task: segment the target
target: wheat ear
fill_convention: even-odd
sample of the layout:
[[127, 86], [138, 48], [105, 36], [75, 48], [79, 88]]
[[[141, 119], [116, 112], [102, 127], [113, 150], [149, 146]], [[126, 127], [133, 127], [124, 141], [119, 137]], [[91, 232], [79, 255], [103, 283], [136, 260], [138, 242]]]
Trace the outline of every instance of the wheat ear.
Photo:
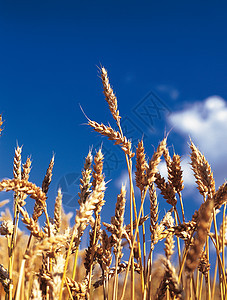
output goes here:
[[118, 131], [116, 131], [110, 126], [106, 126], [103, 124], [102, 123], [100, 124], [94, 121], [89, 120], [88, 125], [89, 125], [97, 132], [103, 135], [108, 137], [109, 140], [111, 140], [115, 141], [115, 145], [120, 145], [125, 154], [128, 154], [131, 159], [134, 155], [134, 154], [131, 150], [131, 142], [124, 136]]
[[117, 123], [119, 122], [121, 117], [120, 118], [119, 113], [117, 99], [110, 85], [109, 80], [106, 69], [103, 66], [101, 69], [101, 76], [103, 87], [103, 93], [104, 91], [105, 98], [109, 106], [109, 108], [113, 117], [117, 122]]
[[[54, 164], [54, 154], [50, 162], [48, 167], [44, 178], [42, 184], [42, 192], [46, 194], [47, 194], [48, 190], [49, 190], [49, 186], [51, 182], [52, 176], [52, 172]], [[35, 204], [33, 212], [33, 218], [36, 222], [41, 215], [42, 215], [43, 211], [43, 207], [40, 203], [36, 201]]]
[[22, 147], [17, 146], [17, 148], [15, 150], [14, 160], [13, 169], [13, 174], [15, 179], [21, 179], [21, 157]]
[[210, 229], [210, 225], [214, 204], [214, 203], [212, 199], [208, 199], [207, 201], [200, 206], [198, 213], [198, 222], [196, 234], [194, 241], [189, 250], [187, 255], [185, 268], [188, 273], [191, 274], [199, 264], [199, 260], [202, 250], [207, 238]]
[[[91, 168], [93, 157], [91, 153], [91, 150], [89, 150], [89, 152], [86, 158], [85, 157], [84, 169], [82, 172], [82, 177], [80, 180], [80, 192], [78, 192], [79, 199], [78, 200], [79, 205], [86, 202], [89, 195], [90, 195], [91, 191], [91, 189], [90, 189], [92, 185], [91, 183], [91, 179], [92, 175], [91, 176], [92, 170]], [[75, 252], [75, 255], [74, 262], [72, 279], [75, 280], [76, 272], [77, 261], [79, 248], [77, 245]]]
[[43, 231], [41, 231], [37, 223], [38, 222], [35, 222], [33, 218], [30, 218], [26, 210], [23, 208], [19, 206], [19, 210], [23, 218], [22, 221], [30, 231], [32, 235], [38, 238], [44, 238], [45, 235]]
[[[94, 208], [95, 218], [95, 223], [90, 234], [90, 244], [87, 250], [86, 255], [86, 263], [85, 265], [87, 269], [88, 275], [88, 293], [90, 294], [91, 285], [92, 269], [94, 261], [94, 259], [96, 255], [96, 249], [97, 245], [101, 232], [101, 218], [100, 214], [102, 207], [105, 203], [104, 198], [104, 189], [103, 191], [99, 196], [99, 201], [96, 205], [95, 210]], [[101, 149], [99, 149], [94, 158], [93, 174], [92, 189], [94, 192], [98, 186], [104, 186], [105, 184], [103, 170], [103, 159], [104, 157], [102, 153]]]
[[7, 192], [12, 190], [16, 192], [21, 192], [25, 193], [31, 197], [33, 199], [44, 205], [45, 205], [46, 197], [45, 193], [43, 193], [41, 189], [34, 184], [30, 182], [23, 180], [14, 179], [10, 179], [8, 180], [2, 180], [0, 183], [0, 191], [6, 190], [5, 191]]
[[176, 274], [175, 268], [174, 268], [169, 260], [164, 258], [165, 257], [161, 257], [160, 260], [160, 261], [163, 265], [165, 269], [165, 274], [164, 272], [163, 278], [156, 293], [156, 295], [155, 299], [160, 300], [164, 298], [167, 293], [170, 293], [171, 299], [175, 299], [179, 300], [182, 299], [182, 291], [178, 283], [178, 278]]
[[58, 233], [60, 231], [62, 218], [62, 193], [60, 187], [58, 190], [58, 194], [55, 201], [54, 216], [54, 221], [55, 229]]
[[161, 160], [161, 157], [165, 148], [166, 148], [166, 144], [167, 138], [164, 138], [159, 144], [156, 151], [154, 153], [150, 161], [149, 162], [149, 166], [147, 170], [147, 181], [150, 186], [154, 181], [155, 179], [155, 175], [158, 171], [157, 167]]
[[166, 199], [167, 203], [168, 203], [174, 207], [175, 207], [177, 203], [176, 194], [175, 196], [176, 191], [174, 187], [171, 183], [165, 181], [164, 177], [161, 176], [160, 173], [156, 173], [155, 176], [156, 177], [155, 182], [157, 186], [160, 190], [162, 195], [163, 195], [164, 199]]
[[79, 198], [78, 202], [80, 203], [78, 204], [85, 203], [87, 199], [87, 198], [91, 192], [90, 188], [91, 186], [91, 182], [90, 184], [91, 178], [91, 173], [92, 171], [91, 166], [93, 158], [91, 152], [90, 150], [85, 160], [84, 166], [84, 170], [82, 172], [82, 177], [80, 180], [80, 191], [78, 194]]
[[50, 162], [44, 178], [42, 184], [42, 190], [46, 195], [49, 189], [49, 186], [51, 182], [52, 177], [52, 173], [54, 164], [54, 158], [55, 158], [53, 154], [51, 161]]
[[142, 192], [147, 183], [146, 176], [146, 172], [148, 168], [148, 164], [146, 160], [144, 148], [143, 141], [142, 139], [138, 144], [138, 146], [136, 152], [136, 170], [135, 175], [136, 185]]
[[29, 179], [29, 177], [31, 169], [31, 159], [29, 156], [26, 161], [23, 165], [23, 170], [21, 175], [21, 179], [24, 180], [28, 181]]
[[204, 198], [204, 200], [207, 194], [211, 197], [215, 194], [215, 183], [211, 169], [211, 168], [208, 162], [198, 149], [193, 143], [192, 140], [190, 146], [192, 152], [191, 153], [191, 165], [194, 172], [194, 176], [195, 176], [198, 187], [200, 193]]
[[214, 199], [215, 210], [216, 209], [222, 208], [220, 207], [227, 202], [227, 183], [225, 183], [221, 185], [215, 193], [213, 197]]

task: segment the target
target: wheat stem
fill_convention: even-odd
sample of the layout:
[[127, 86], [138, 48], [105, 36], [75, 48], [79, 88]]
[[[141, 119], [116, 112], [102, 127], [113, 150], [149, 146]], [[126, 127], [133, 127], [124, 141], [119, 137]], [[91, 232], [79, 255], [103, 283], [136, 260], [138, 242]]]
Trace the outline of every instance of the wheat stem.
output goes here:
[[133, 256], [133, 250], [135, 242], [138, 229], [143, 206], [146, 194], [148, 187], [146, 187], [145, 190], [145, 192], [142, 199], [140, 208], [137, 221], [136, 224], [135, 232], [133, 238], [130, 254], [128, 265], [126, 271], [123, 287], [122, 294], [120, 299], [123, 300], [124, 298], [126, 286], [128, 274], [129, 273], [129, 269], [131, 265], [131, 259]]
[[215, 268], [213, 281], [212, 292], [211, 300], [214, 300], [215, 291], [216, 283], [217, 274], [218, 266], [218, 258], [216, 258]]

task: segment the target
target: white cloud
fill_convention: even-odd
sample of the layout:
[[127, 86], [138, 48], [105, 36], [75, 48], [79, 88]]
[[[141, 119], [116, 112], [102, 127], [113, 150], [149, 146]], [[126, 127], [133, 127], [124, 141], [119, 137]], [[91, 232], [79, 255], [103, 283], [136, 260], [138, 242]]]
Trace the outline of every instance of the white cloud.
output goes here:
[[[174, 112], [167, 117], [173, 129], [187, 136], [187, 142], [190, 136], [192, 140], [208, 160], [217, 178], [218, 184], [222, 183], [224, 179], [227, 179], [227, 107], [227, 103], [223, 98], [216, 96], [212, 96], [201, 102], [196, 102], [189, 105], [182, 111]], [[187, 153], [189, 153], [189, 148], [187, 148]], [[188, 183], [190, 185], [190, 179]]]

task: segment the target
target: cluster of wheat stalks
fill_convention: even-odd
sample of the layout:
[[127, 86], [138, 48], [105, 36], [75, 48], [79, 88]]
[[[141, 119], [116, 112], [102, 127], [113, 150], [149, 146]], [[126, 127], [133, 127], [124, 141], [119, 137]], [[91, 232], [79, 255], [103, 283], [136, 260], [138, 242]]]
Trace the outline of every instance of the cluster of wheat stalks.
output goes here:
[[[69, 216], [64, 213], [62, 206], [62, 195], [59, 189], [55, 202], [54, 214], [50, 216], [47, 210], [47, 194], [51, 180], [54, 161], [53, 157], [46, 172], [41, 188], [28, 181], [31, 168], [31, 160], [29, 156], [23, 165], [21, 159], [22, 148], [18, 146], [15, 151], [13, 170], [13, 179], [1, 180], [0, 191], [14, 191], [13, 216], [7, 208], [1, 212], [0, 239], [0, 299], [16, 300], [23, 299], [129, 299], [226, 299], [227, 293], [225, 262], [225, 247], [227, 243], [227, 219], [225, 215], [227, 195], [227, 187], [225, 183], [216, 190], [212, 171], [208, 162], [195, 145], [191, 141], [191, 164], [199, 192], [202, 196], [203, 202], [190, 221], [186, 222], [182, 196], [183, 182], [180, 156], [176, 154], [170, 155], [167, 145], [167, 136], [162, 140], [150, 160], [146, 158], [143, 141], [139, 141], [135, 153], [130, 141], [123, 135], [116, 96], [111, 88], [106, 70], [101, 67], [101, 76], [105, 97], [112, 115], [117, 125], [117, 130], [88, 119], [88, 124], [97, 132], [107, 137], [122, 148], [126, 161], [130, 186], [127, 191], [130, 201], [130, 224], [125, 224], [124, 219], [126, 199], [126, 188], [123, 184], [116, 201], [115, 214], [108, 223], [101, 222], [101, 212], [104, 204], [106, 184], [103, 172], [103, 151], [99, 149], [93, 159], [91, 152], [87, 155], [81, 177], [80, 191], [78, 195], [79, 208], [76, 212], [74, 226], [70, 227]], [[169, 206], [169, 210], [160, 220], [156, 187]], [[209, 252], [210, 242], [216, 248], [216, 263], [212, 278], [210, 273]], [[80, 241], [87, 226], [90, 226], [90, 236], [87, 249], [80, 249]], [[168, 180], [162, 177], [157, 169], [163, 155], [168, 171]], [[153, 262], [153, 256], [157, 243], [164, 241], [164, 254]], [[29, 215], [26, 209], [27, 196], [35, 200], [33, 215]], [[216, 219], [217, 212], [223, 206], [223, 217], [222, 224], [218, 230]], [[29, 236], [22, 232], [18, 225], [21, 218], [30, 232]], [[144, 210], [144, 201], [150, 201], [150, 210], [147, 216]], [[45, 215], [45, 224], [40, 228], [38, 221], [41, 214]], [[171, 260], [175, 250], [177, 254], [177, 263]], [[135, 189], [139, 189], [141, 197], [135, 197]], [[0, 115], [0, 132], [1, 134], [3, 121]], [[146, 232], [146, 223], [150, 224], [150, 231]], [[8, 202], [1, 201], [0, 208]], [[123, 261], [123, 254], [129, 258]], [[133, 167], [135, 160], [135, 174]]]

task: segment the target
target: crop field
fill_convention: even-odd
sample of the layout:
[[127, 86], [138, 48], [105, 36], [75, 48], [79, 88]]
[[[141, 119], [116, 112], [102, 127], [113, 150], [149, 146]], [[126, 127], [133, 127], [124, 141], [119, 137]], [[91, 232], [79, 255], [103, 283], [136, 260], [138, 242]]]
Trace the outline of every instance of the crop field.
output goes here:
[[[142, 138], [135, 147], [123, 133], [117, 99], [110, 84], [106, 69], [101, 67], [100, 71], [105, 99], [113, 118], [110, 122], [114, 123], [117, 128], [94, 121], [87, 118], [88, 125], [96, 132], [112, 141], [122, 151], [128, 171], [129, 187], [123, 184], [113, 205], [113, 216], [108, 221], [102, 214], [102, 208], [105, 204], [105, 191], [108, 185], [103, 170], [104, 156], [100, 147], [94, 156], [90, 150], [85, 159], [80, 181], [80, 191], [78, 195], [79, 206], [72, 227], [62, 205], [62, 192], [59, 188], [55, 201], [54, 213], [48, 210], [48, 193], [51, 183], [54, 160], [53, 156], [48, 167], [41, 187], [30, 181], [29, 176], [32, 165], [30, 156], [22, 163], [22, 147], [16, 146], [13, 164], [13, 178], [0, 180], [0, 191], [13, 191], [13, 207], [9, 207], [8, 200], [0, 201], [0, 300], [57, 299], [109, 299], [113, 300], [122, 299], [227, 299], [226, 266], [225, 256], [227, 241], [227, 219], [226, 215], [227, 185], [216, 186], [211, 167], [205, 157], [191, 140], [189, 147], [190, 161], [198, 191], [203, 202], [190, 220], [186, 222], [184, 206], [184, 186], [180, 155], [169, 152], [168, 141], [168, 134], [160, 141], [153, 153], [146, 153]], [[166, 163], [168, 178], [161, 177], [159, 166], [161, 159]], [[89, 238], [86, 249], [81, 247], [81, 240], [86, 229], [89, 228]], [[163, 218], [159, 217], [159, 201], [166, 201], [166, 212]], [[0, 134], [8, 134], [4, 127], [4, 115], [0, 115]], [[210, 247], [212, 243], [215, 249], [214, 264], [210, 262]], [[154, 257], [159, 243], [163, 245], [163, 250], [158, 257]], [[33, 212], [28, 211], [26, 204], [29, 200], [34, 202]], [[145, 201], [151, 205], [149, 211], [145, 211], [144, 206]], [[128, 225], [125, 221], [125, 213], [131, 217]], [[40, 215], [45, 216], [45, 223], [40, 222]], [[131, 202], [126, 210], [126, 199]]]

